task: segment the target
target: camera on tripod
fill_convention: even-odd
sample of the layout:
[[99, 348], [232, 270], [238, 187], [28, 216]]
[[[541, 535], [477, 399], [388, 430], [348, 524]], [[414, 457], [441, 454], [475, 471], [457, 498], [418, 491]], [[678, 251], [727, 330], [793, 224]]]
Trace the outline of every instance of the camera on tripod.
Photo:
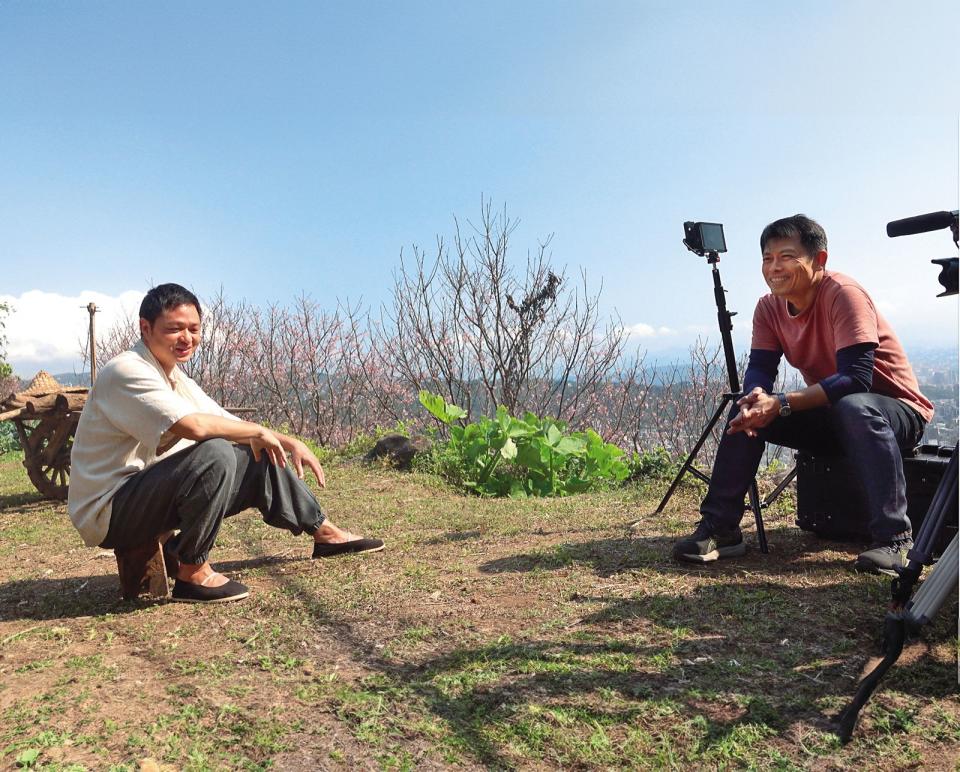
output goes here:
[[702, 257], [710, 253], [716, 254], [725, 253], [727, 249], [722, 224], [717, 223], [686, 221], [684, 225], [685, 236], [683, 243], [688, 249]]

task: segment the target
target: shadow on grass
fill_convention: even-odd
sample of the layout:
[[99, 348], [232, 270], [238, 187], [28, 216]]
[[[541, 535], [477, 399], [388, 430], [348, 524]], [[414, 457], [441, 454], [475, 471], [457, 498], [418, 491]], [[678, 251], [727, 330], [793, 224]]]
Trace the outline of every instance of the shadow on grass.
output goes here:
[[40, 493], [35, 491], [27, 491], [8, 494], [0, 494], [0, 514], [3, 514], [3, 510], [10, 509], [19, 509], [27, 505], [37, 505], [45, 503], [49, 506], [54, 506], [60, 503], [55, 501], [47, 500], [43, 499]]
[[[151, 599], [145, 595], [135, 601], [125, 601], [120, 598], [119, 576], [115, 574], [62, 578], [47, 578], [15, 580], [0, 584], [0, 621], [31, 619], [36, 620], [49, 620], [124, 613], [168, 602], [163, 599]], [[220, 562], [216, 564], [217, 571], [238, 572], [294, 562], [303, 562], [303, 558], [265, 555], [248, 559]]]
[[[215, 571], [231, 573], [246, 571], [274, 566], [279, 566], [291, 563], [304, 563], [310, 561], [310, 556], [307, 551], [305, 554], [296, 556], [288, 555], [265, 555], [248, 558], [226, 561], [215, 560], [215, 555], [211, 552], [211, 556]], [[302, 544], [296, 546], [303, 548]]]
[[[851, 567], [859, 545], [826, 541], [794, 529], [783, 528], [767, 532], [771, 551], [765, 555], [753, 543], [746, 555], [740, 558], [701, 564], [680, 563], [672, 559], [671, 552], [676, 537], [644, 537], [628, 536], [560, 544], [528, 553], [495, 559], [482, 564], [478, 569], [483, 573], [497, 574], [502, 573], [558, 570], [578, 564], [591, 566], [599, 576], [607, 577], [627, 571], [646, 569], [657, 569], [686, 572], [741, 573], [745, 570], [780, 575], [796, 572], [807, 572], [814, 568], [822, 571]], [[813, 561], [803, 557], [812, 553], [846, 551], [851, 556], [846, 559], [834, 557]]]
[[153, 603], [146, 600], [128, 602], [121, 600], [119, 580], [116, 575], [98, 575], [84, 577], [27, 579], [10, 581], [0, 585], [0, 621], [20, 620], [24, 619], [47, 620], [126, 613]]
[[481, 530], [469, 530], [467, 531], [457, 531], [445, 533], [426, 540], [426, 544], [434, 545], [438, 544], [462, 542], [481, 538]]
[[[367, 719], [354, 704], [392, 705], [390, 735], [402, 737], [419, 707], [444, 722], [459, 753], [488, 768], [514, 768], [519, 756], [561, 766], [655, 764], [662, 744], [672, 745], [681, 758], [729, 760], [742, 751], [763, 760], [762, 738], [779, 737], [783, 751], [789, 729], [799, 721], [824, 733], [833, 732], [833, 705], [851, 699], [862, 665], [876, 652], [883, 614], [873, 583], [837, 581], [807, 587], [789, 583], [789, 575], [846, 565], [847, 561], [805, 559], [806, 553], [841, 549], [792, 530], [778, 536], [779, 554], [753, 556], [720, 569], [718, 582], [696, 583], [681, 594], [658, 592], [628, 598], [574, 595], [588, 612], [581, 620], [557, 630], [556, 639], [497, 640], [489, 644], [455, 648], [415, 662], [397, 661], [364, 637], [340, 612], [315, 598], [305, 577], [283, 577], [313, 623], [332, 632], [354, 659], [378, 675], [345, 688], [337, 713], [360, 728]], [[516, 556], [488, 562], [479, 568], [486, 572], [552, 570], [578, 562], [590, 564], [599, 575], [670, 564], [672, 571], [686, 571], [667, 558], [670, 538], [614, 538], [560, 546], [553, 552]], [[928, 651], [886, 678], [886, 685], [925, 699], [950, 698], [956, 691], [953, 670]], [[629, 736], [639, 746], [632, 758], [578, 756], [591, 742], [591, 727]], [[951, 640], [950, 624], [926, 629], [932, 639]], [[722, 581], [726, 572], [738, 581]], [[703, 566], [688, 570], [704, 574]]]

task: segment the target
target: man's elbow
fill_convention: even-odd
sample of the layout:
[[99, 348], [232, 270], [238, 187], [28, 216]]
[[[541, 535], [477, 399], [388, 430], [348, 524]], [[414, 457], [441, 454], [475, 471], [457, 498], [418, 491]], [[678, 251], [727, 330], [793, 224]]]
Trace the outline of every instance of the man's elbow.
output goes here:
[[181, 439], [186, 439], [198, 442], [208, 439], [210, 437], [209, 430], [201, 416], [193, 414], [184, 417], [175, 423], [170, 427], [170, 432]]

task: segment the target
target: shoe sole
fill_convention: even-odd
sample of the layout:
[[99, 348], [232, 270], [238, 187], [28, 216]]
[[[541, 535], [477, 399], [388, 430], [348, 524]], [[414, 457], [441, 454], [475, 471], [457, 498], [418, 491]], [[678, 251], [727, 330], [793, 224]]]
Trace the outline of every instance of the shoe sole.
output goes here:
[[891, 569], [882, 568], [873, 564], [867, 565], [863, 565], [854, 563], [853, 569], [855, 572], [876, 575], [878, 574], [893, 577], [898, 577], [899, 575], [895, 570]]
[[686, 562], [697, 563], [703, 563], [714, 562], [720, 559], [743, 556], [747, 551], [747, 547], [745, 543], [726, 547], [722, 547], [705, 554], [693, 553], [680, 553], [674, 555], [676, 559]]
[[249, 596], [249, 592], [244, 592], [244, 593], [223, 598], [211, 599], [207, 600], [203, 599], [185, 598], [173, 597], [170, 599], [174, 602], [191, 603], [206, 604], [221, 603], [229, 602], [246, 598]]

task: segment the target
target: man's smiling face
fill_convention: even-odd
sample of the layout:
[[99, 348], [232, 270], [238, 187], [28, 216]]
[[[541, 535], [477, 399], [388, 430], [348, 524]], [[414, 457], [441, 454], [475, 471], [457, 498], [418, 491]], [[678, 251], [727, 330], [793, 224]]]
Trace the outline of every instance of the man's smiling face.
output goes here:
[[806, 253], [798, 237], [774, 239], [768, 241], [763, 251], [762, 273], [769, 288], [775, 296], [784, 298], [799, 311], [807, 307], [812, 300], [817, 286], [823, 275], [823, 269], [828, 254], [824, 251], [812, 256]]
[[171, 374], [175, 365], [185, 363], [191, 358], [200, 342], [201, 336], [201, 319], [197, 308], [191, 304], [182, 304], [161, 313], [152, 324], [145, 319], [140, 319], [141, 336], [153, 355], [167, 374]]

